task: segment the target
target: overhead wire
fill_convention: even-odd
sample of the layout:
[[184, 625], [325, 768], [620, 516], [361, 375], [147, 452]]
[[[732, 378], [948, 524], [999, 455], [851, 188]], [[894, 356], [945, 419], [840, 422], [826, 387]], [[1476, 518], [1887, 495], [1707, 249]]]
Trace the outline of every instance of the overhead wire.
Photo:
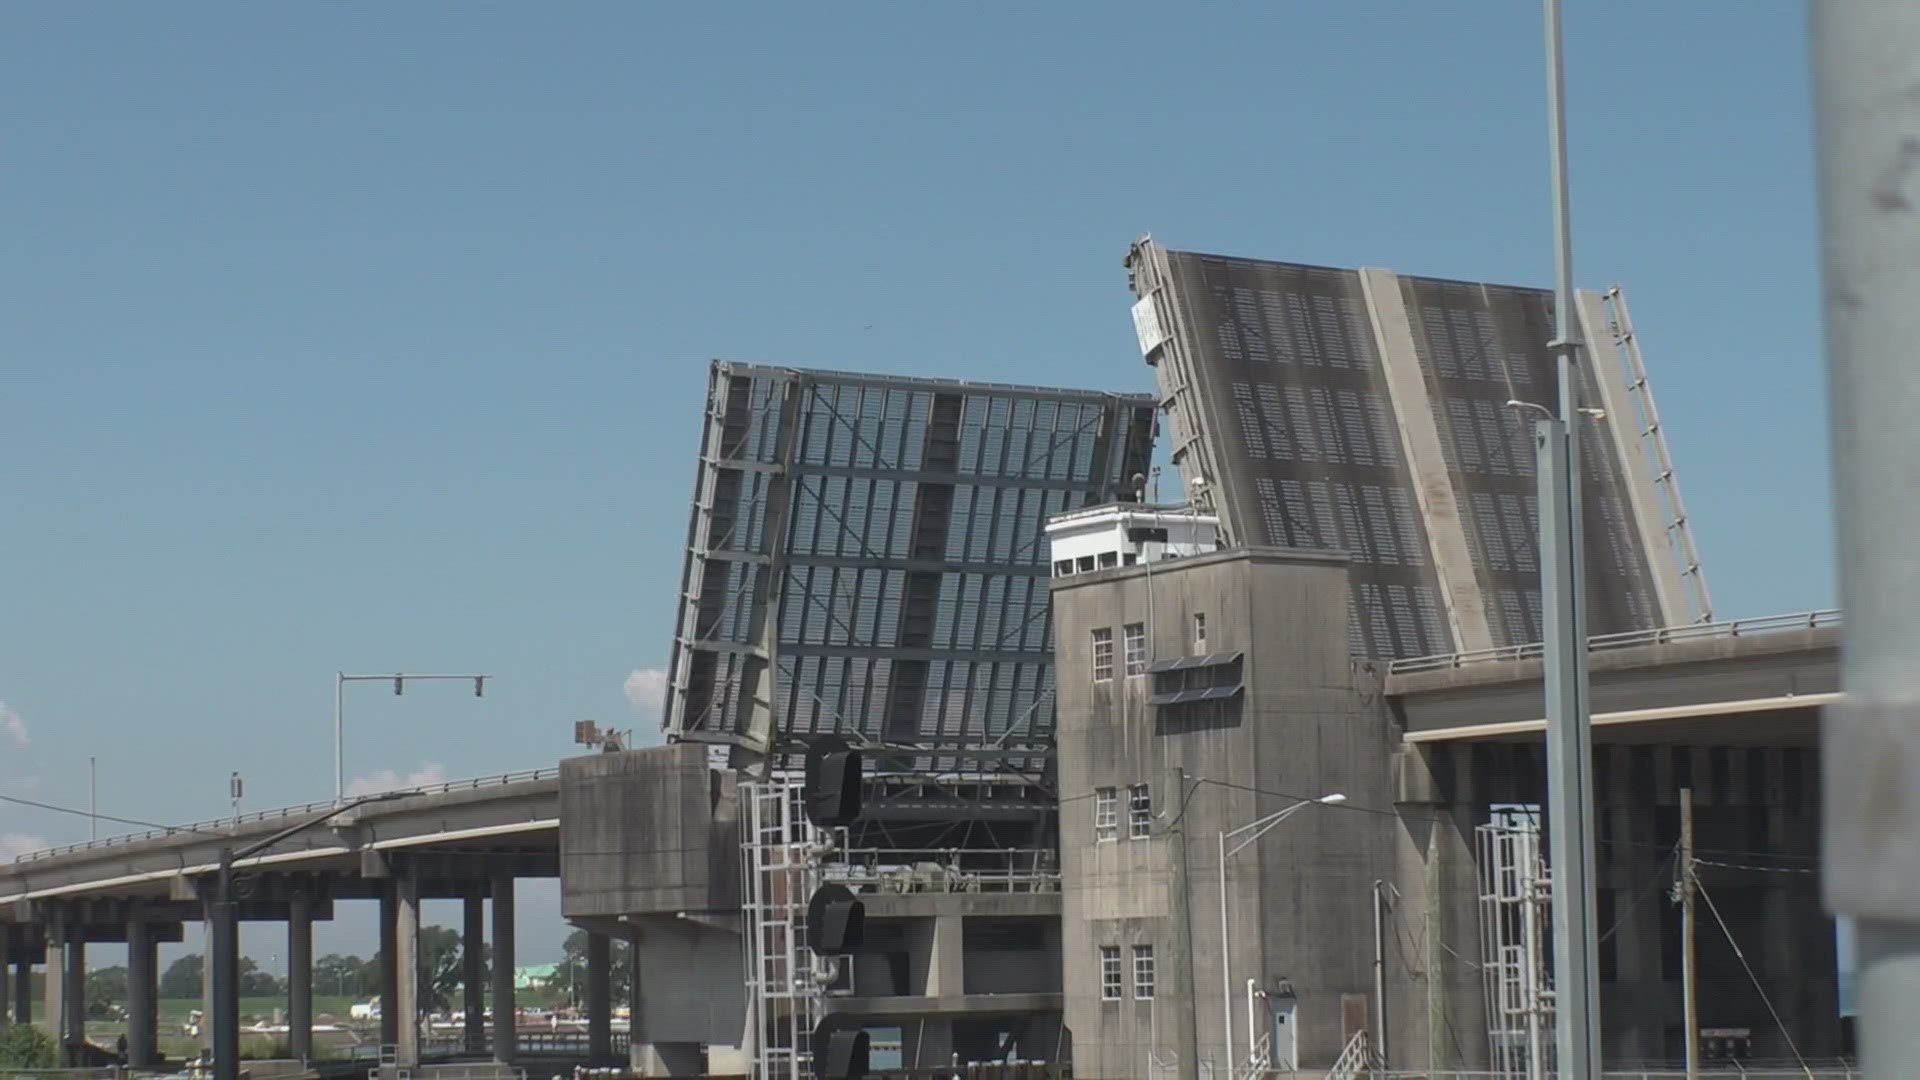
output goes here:
[[1704, 900], [1771, 1016], [1808, 1080], [1817, 1080], [1813, 1072], [1753, 970], [1742, 948], [1719, 911], [1709, 891], [1695, 877], [1694, 889]]

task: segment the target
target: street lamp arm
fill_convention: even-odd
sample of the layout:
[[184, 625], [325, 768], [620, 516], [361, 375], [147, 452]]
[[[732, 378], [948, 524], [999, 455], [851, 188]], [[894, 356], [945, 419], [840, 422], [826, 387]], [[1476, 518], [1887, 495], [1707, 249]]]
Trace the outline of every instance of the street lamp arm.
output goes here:
[[1230, 841], [1250, 832], [1225, 854], [1230, 857], [1259, 839], [1262, 835], [1305, 807], [1315, 804], [1317, 800], [1306, 799], [1295, 803], [1271, 814], [1225, 833], [1224, 837]]

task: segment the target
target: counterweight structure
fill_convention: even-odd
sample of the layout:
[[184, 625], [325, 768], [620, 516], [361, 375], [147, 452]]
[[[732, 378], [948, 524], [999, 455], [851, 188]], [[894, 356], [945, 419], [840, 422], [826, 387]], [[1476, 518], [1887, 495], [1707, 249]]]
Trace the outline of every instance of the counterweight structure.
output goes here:
[[[1350, 646], [1355, 655], [1379, 659], [1524, 648], [1542, 639], [1531, 418], [1508, 402], [1550, 403], [1556, 399], [1552, 293], [1543, 290], [1396, 275], [1384, 269], [1337, 269], [1172, 251], [1142, 239], [1127, 255], [1142, 355], [1154, 367], [1171, 428], [1173, 459], [1204, 508], [1218, 515], [1226, 545], [1344, 549], [1354, 560]], [[1651, 397], [1622, 303], [1600, 293], [1580, 293], [1578, 317], [1593, 348], [1582, 400], [1595, 404], [1580, 420], [1591, 633], [1598, 635], [1685, 623], [1709, 615], [1704, 583], [1657, 423], [1650, 423]]]

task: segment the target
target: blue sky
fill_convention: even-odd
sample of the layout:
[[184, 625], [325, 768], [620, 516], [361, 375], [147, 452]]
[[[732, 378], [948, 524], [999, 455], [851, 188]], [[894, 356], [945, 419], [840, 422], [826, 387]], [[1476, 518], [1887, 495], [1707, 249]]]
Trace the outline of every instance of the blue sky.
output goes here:
[[[1161, 5], [1060, 2], [1036, 5], [11, 4], [0, 9], [0, 334], [0, 785], [54, 803], [85, 805], [87, 755], [99, 755], [102, 810], [164, 822], [217, 815], [236, 768], [257, 807], [328, 796], [334, 670], [488, 670], [498, 677], [483, 701], [456, 687], [355, 691], [349, 702], [349, 772], [467, 776], [548, 764], [567, 753], [574, 719], [654, 728], [623, 691], [630, 674], [664, 664], [708, 357], [1145, 391], [1119, 257], [1146, 230], [1175, 247], [1523, 284], [1551, 283], [1538, 4], [1529, 0]], [[1577, 278], [1627, 288], [1720, 611], [1748, 616], [1833, 603], [1808, 112], [1799, 4], [1625, 0], [1568, 6], [1568, 76]], [[0, 804], [0, 838], [84, 838], [85, 822]]]

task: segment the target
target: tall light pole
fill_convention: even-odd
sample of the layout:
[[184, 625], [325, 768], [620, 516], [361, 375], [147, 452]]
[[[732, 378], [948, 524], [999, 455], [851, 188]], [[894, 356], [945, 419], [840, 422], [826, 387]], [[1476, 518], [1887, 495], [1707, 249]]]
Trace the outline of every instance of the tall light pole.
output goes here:
[[392, 683], [396, 697], [402, 694], [407, 681], [432, 681], [463, 680], [472, 682], [476, 699], [483, 696], [485, 681], [493, 677], [489, 674], [350, 674], [336, 671], [334, 702], [334, 731], [336, 770], [336, 803], [345, 799], [343, 692], [346, 683], [378, 681]]
[[1555, 259], [1555, 339], [1548, 344], [1557, 359], [1558, 415], [1535, 422], [1544, 626], [1544, 683], [1547, 719], [1547, 767], [1553, 901], [1555, 1022], [1557, 1073], [1564, 1080], [1597, 1080], [1599, 1074], [1597, 945], [1591, 896], [1594, 862], [1591, 787], [1591, 755], [1578, 428], [1581, 338], [1576, 313], [1572, 275], [1559, 0], [1543, 0], [1547, 61], [1548, 109]]
[[1915, 461], [1920, 459], [1920, 371], [1915, 368], [1914, 343], [1920, 336], [1920, 219], [1920, 188], [1913, 171], [1920, 154], [1920, 116], [1912, 87], [1920, 62], [1920, 10], [1901, 0], [1810, 0], [1809, 10], [1835, 515], [1841, 605], [1847, 615], [1840, 661], [1844, 699], [1826, 710], [1821, 727], [1823, 770], [1823, 890], [1833, 912], [1856, 919], [1861, 1059], [1865, 1074], [1875, 1080], [1912, 1076], [1920, 1051], [1920, 834], [1910, 809], [1920, 791], [1920, 590], [1912, 538], [1920, 517]]
[[[1267, 832], [1300, 810], [1313, 805], [1335, 805], [1345, 801], [1345, 794], [1333, 793], [1314, 799], [1305, 799], [1239, 827], [1218, 833], [1218, 877], [1220, 912], [1220, 937], [1222, 976], [1222, 1019], [1225, 1038], [1225, 1062], [1228, 1073], [1226, 1080], [1232, 1080], [1235, 1068], [1232, 1010], [1231, 948], [1226, 881], [1227, 859], [1255, 842]], [[1250, 1052], [1256, 1040], [1250, 1026], [1249, 1035]], [[1239, 839], [1230, 851], [1226, 845], [1229, 839]]]

